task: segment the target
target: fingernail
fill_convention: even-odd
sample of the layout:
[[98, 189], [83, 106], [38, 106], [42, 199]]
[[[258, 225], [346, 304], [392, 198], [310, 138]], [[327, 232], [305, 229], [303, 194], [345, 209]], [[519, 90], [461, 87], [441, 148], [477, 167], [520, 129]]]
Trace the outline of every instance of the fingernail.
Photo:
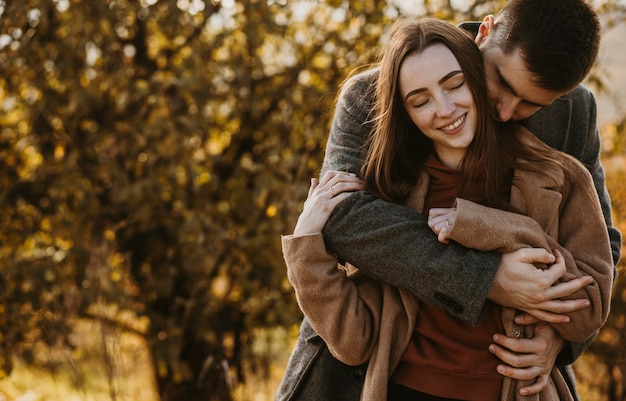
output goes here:
[[495, 346], [491, 345], [490, 345], [488, 349], [489, 349], [490, 352], [495, 354]]
[[351, 172], [350, 171], [349, 176], [354, 177], [356, 177], [356, 174]]
[[520, 394], [522, 395], [526, 395], [528, 394], [528, 390], [524, 389], [520, 389]]
[[502, 365], [498, 365], [497, 368], [498, 373], [502, 373], [501, 374], [505, 373], [505, 369]]

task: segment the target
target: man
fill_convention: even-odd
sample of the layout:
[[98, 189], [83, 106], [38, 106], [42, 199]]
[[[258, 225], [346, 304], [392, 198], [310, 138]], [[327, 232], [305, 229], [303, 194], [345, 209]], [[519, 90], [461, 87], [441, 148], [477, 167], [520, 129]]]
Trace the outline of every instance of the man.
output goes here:
[[[401, 206], [391, 204], [359, 191], [338, 206], [324, 230], [326, 246], [342, 260], [351, 263], [370, 276], [411, 292], [423, 302], [439, 307], [471, 324], [478, 323], [490, 301], [526, 312], [517, 323], [527, 324], [542, 320], [553, 324], [567, 317], [563, 314], [585, 306], [581, 300], [559, 301], [591, 281], [586, 278], [553, 285], [564, 272], [564, 267], [556, 265], [545, 271], [536, 270], [532, 262], [550, 263], [549, 254], [543, 250], [528, 249], [505, 255], [473, 251], [454, 244], [442, 245], [432, 233], [423, 217]], [[513, 119], [520, 122], [548, 144], [573, 155], [589, 168], [601, 200], [611, 239], [614, 261], [618, 262], [622, 235], [612, 226], [610, 200], [604, 184], [604, 173], [599, 161], [599, 137], [596, 127], [595, 101], [589, 91], [579, 85], [588, 73], [597, 56], [599, 45], [599, 23], [596, 15], [583, 0], [510, 0], [496, 18], [488, 15], [474, 33], [484, 56], [486, 73], [495, 116], [504, 121]], [[334, 359], [305, 319], [296, 347], [277, 395], [276, 400], [358, 400], [366, 366], [350, 367]], [[340, 94], [321, 174], [330, 169], [360, 172], [363, 148], [373, 128], [368, 114], [372, 107], [377, 70], [369, 70], [350, 79]], [[519, 340], [497, 335], [490, 349], [504, 362], [499, 368], [500, 373], [521, 380], [538, 378], [536, 383], [521, 389], [529, 394], [536, 393], [546, 385], [547, 374], [555, 362], [562, 367], [575, 396], [575, 387], [569, 364], [579, 356], [588, 344], [566, 344], [548, 324], [538, 327], [535, 339]]]

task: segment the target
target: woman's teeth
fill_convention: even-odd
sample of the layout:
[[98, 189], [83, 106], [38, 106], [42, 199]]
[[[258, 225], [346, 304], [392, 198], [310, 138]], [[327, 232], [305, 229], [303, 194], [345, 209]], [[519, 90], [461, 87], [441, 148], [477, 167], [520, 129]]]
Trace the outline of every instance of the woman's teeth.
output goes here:
[[457, 128], [463, 123], [466, 117], [466, 114], [465, 114], [462, 116], [456, 121], [454, 123], [447, 126], [440, 128], [445, 131], [449, 131]]

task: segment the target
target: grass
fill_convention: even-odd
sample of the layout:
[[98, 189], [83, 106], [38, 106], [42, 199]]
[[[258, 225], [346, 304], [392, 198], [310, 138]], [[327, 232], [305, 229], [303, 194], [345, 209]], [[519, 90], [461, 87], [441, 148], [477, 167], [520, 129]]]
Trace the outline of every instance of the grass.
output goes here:
[[36, 364], [28, 366], [18, 359], [14, 359], [14, 368], [10, 376], [0, 382], [0, 401], [132, 401], [157, 401], [158, 397], [151, 374], [150, 359], [141, 337], [125, 333], [109, 332], [97, 322], [83, 320], [76, 323], [72, 340], [78, 345], [73, 352], [66, 349], [49, 349], [45, 347], [36, 347], [35, 358]]
[[[82, 351], [64, 351], [60, 349], [51, 350], [41, 347], [37, 350], [35, 358], [43, 363], [40, 367], [27, 366], [18, 359], [10, 376], [0, 382], [0, 401], [159, 401], [151, 371], [150, 358], [142, 338], [138, 335], [116, 332], [105, 332], [98, 322], [79, 321], [73, 334]], [[252, 351], [255, 355], [267, 357], [269, 364], [263, 375], [254, 374], [253, 366], [245, 365], [244, 369], [250, 379], [245, 383], [234, 384], [233, 395], [235, 401], [271, 401], [283, 375], [287, 360], [298, 334], [298, 326], [289, 329], [265, 330], [256, 332], [256, 341]], [[607, 383], [598, 383], [598, 378], [605, 377], [607, 372], [597, 372], [598, 367], [602, 366], [593, 356], [585, 355], [574, 365], [579, 379], [578, 391], [585, 401], [607, 401], [607, 396], [601, 392]]]
[[[75, 351], [37, 347], [35, 354], [36, 365], [27, 365], [19, 359], [14, 359], [14, 368], [9, 377], [0, 381], [0, 401], [158, 401], [158, 396], [152, 374], [151, 362], [144, 342], [141, 336], [108, 329], [97, 322], [82, 319], [76, 325], [71, 341], [77, 345]], [[299, 329], [295, 327], [290, 330], [283, 329], [259, 331], [255, 334], [257, 339], [252, 351], [256, 355], [266, 356], [269, 363], [267, 372], [260, 377], [254, 375], [252, 366], [244, 366], [245, 371], [250, 379], [245, 383], [234, 383], [233, 394], [235, 401], [269, 401], [273, 399], [277, 387], [283, 375], [287, 360]]]

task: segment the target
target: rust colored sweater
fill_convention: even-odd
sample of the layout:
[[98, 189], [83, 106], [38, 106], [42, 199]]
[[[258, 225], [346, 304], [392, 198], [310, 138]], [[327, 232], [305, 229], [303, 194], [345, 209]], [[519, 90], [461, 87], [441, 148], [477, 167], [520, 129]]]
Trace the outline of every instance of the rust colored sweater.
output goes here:
[[[487, 350], [494, 333], [504, 333], [504, 329], [500, 316], [501, 310], [497, 305], [491, 304], [479, 326], [473, 326], [444, 311], [422, 303], [416, 323], [415, 332], [391, 379], [396, 382], [410, 388], [439, 397], [480, 401], [499, 401], [503, 377], [496, 372], [496, 366], [500, 361]], [[431, 208], [452, 207], [459, 193], [459, 172], [443, 165], [435, 156], [427, 160], [424, 170], [430, 178], [422, 212], [426, 216]]]

